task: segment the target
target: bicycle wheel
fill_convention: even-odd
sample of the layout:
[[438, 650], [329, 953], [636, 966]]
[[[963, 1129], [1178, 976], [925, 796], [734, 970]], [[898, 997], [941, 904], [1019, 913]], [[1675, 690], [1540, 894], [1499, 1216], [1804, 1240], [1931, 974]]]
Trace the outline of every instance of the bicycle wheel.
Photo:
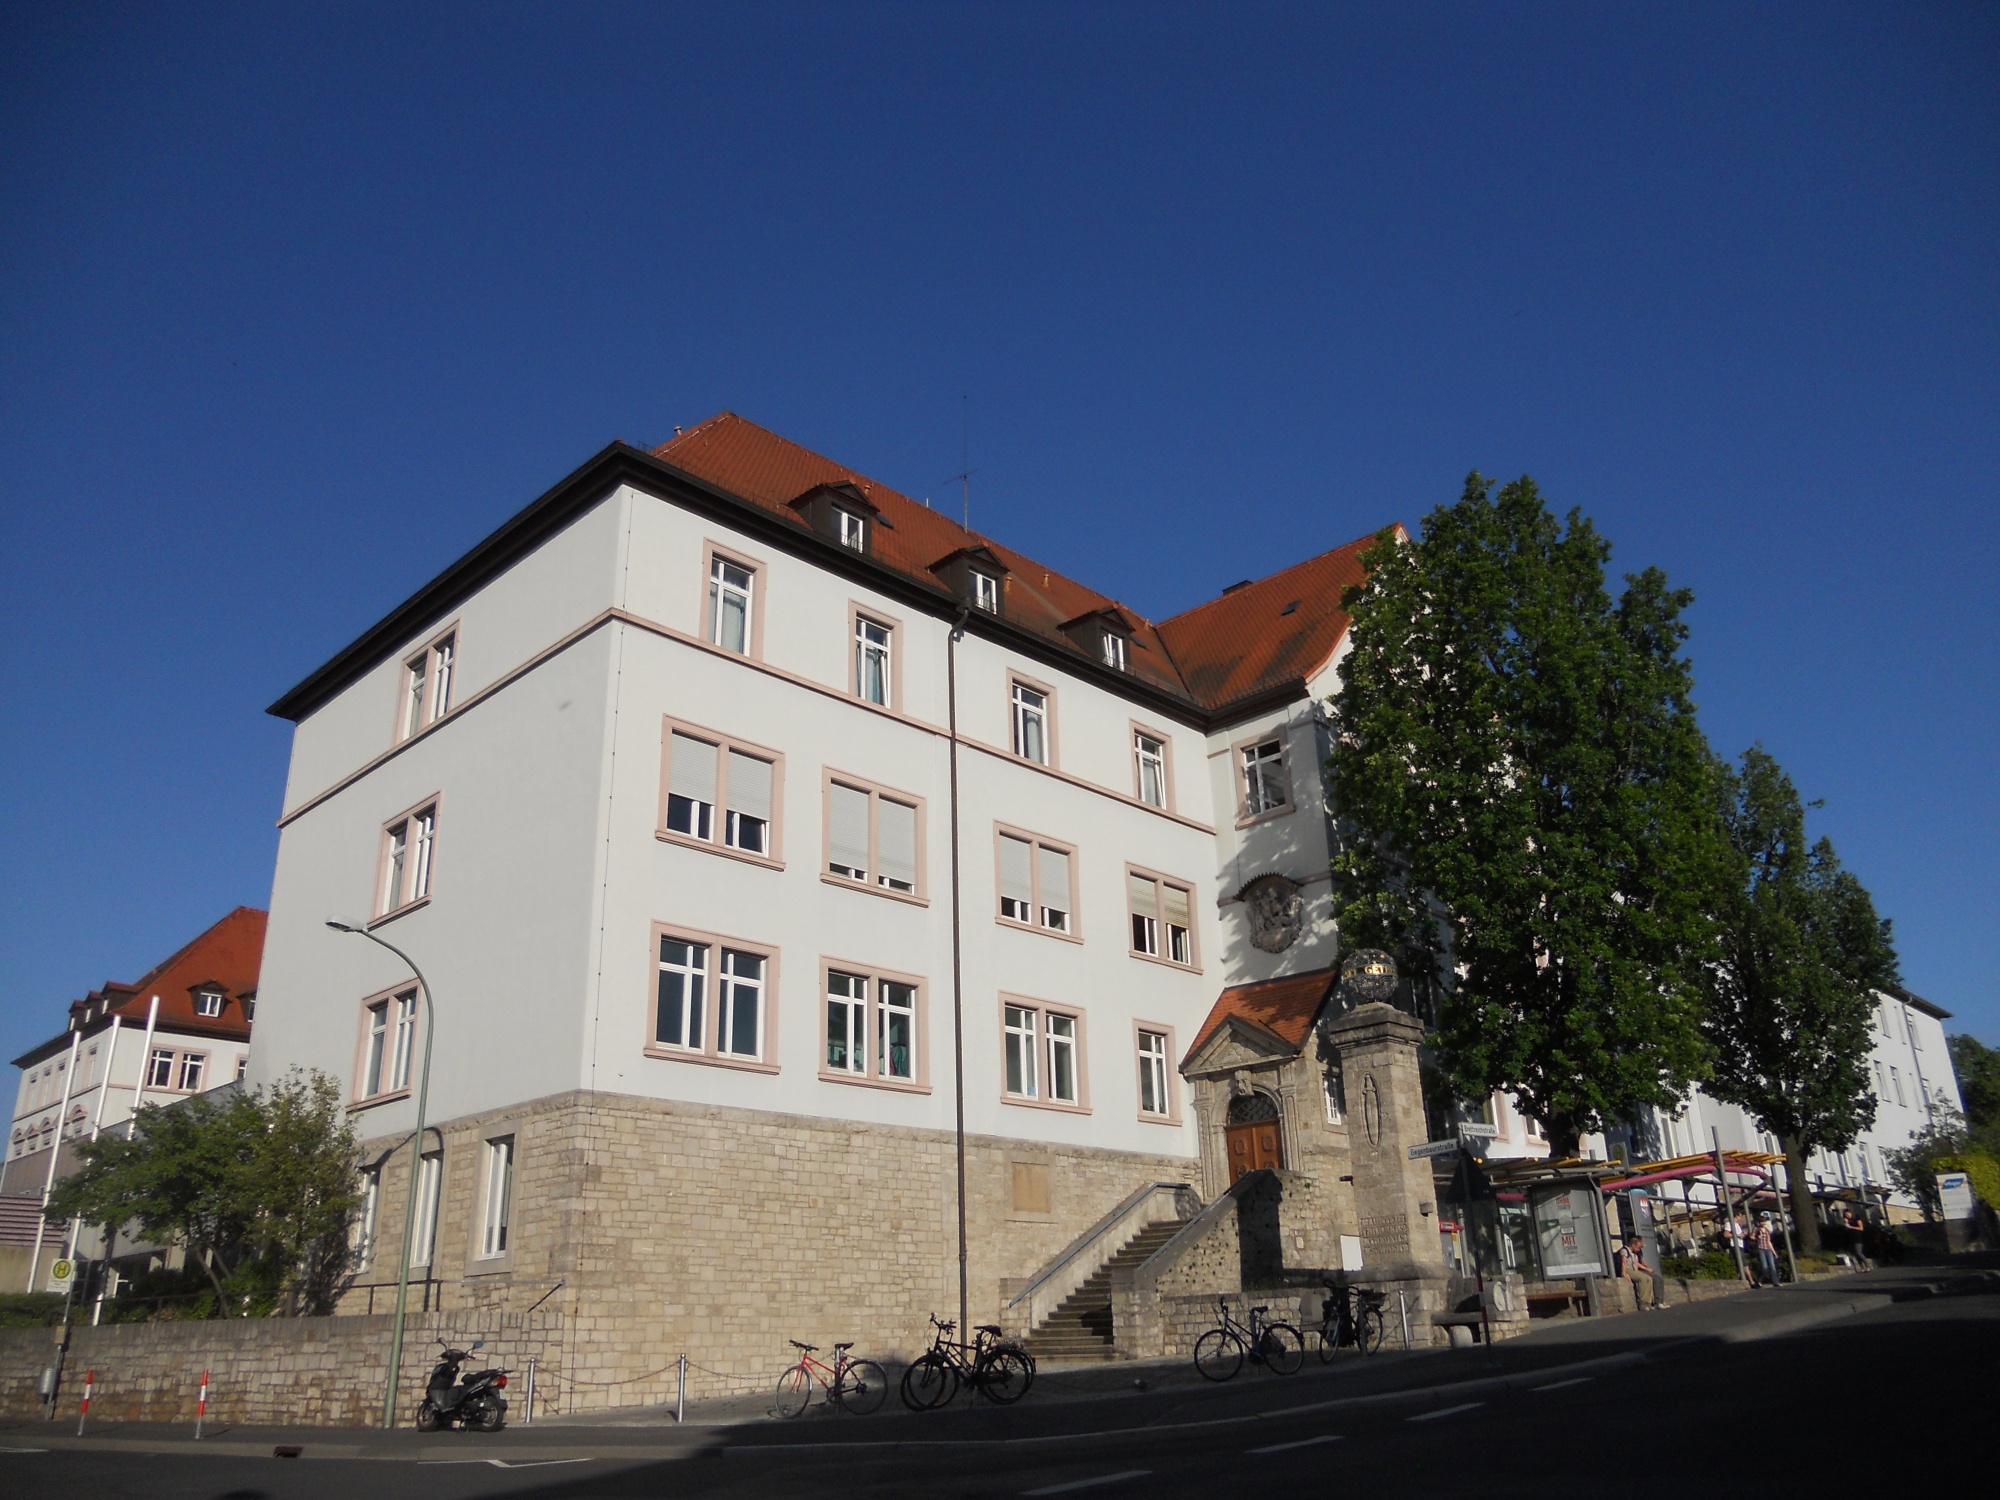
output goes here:
[[1368, 1308], [1361, 1313], [1357, 1333], [1357, 1341], [1360, 1351], [1365, 1355], [1375, 1353], [1382, 1347], [1386, 1332], [1385, 1318], [1380, 1309]]
[[1026, 1394], [1032, 1379], [1025, 1357], [1016, 1350], [1002, 1347], [993, 1354], [981, 1373], [979, 1388], [983, 1396], [997, 1404], [1012, 1404]]
[[1334, 1323], [1324, 1323], [1316, 1330], [1315, 1339], [1320, 1363], [1331, 1363], [1337, 1354], [1339, 1346], [1339, 1336], [1338, 1325]]
[[1241, 1368], [1245, 1351], [1241, 1340], [1233, 1333], [1224, 1329], [1214, 1329], [1202, 1335], [1195, 1345], [1194, 1362], [1199, 1372], [1209, 1380], [1219, 1382], [1233, 1378]]
[[796, 1418], [806, 1410], [811, 1402], [813, 1383], [810, 1373], [802, 1365], [790, 1367], [777, 1382], [775, 1411], [783, 1418]]
[[889, 1383], [886, 1373], [881, 1366], [870, 1360], [851, 1360], [845, 1367], [832, 1392], [833, 1400], [845, 1410], [856, 1415], [868, 1415], [879, 1409], [886, 1398]]
[[1265, 1363], [1278, 1374], [1285, 1375], [1296, 1373], [1303, 1363], [1303, 1343], [1297, 1331], [1288, 1324], [1273, 1323], [1265, 1326], [1262, 1337], [1261, 1350]]
[[956, 1392], [958, 1376], [944, 1356], [933, 1351], [922, 1356], [907, 1369], [900, 1385], [901, 1396], [906, 1406], [913, 1411], [932, 1410], [947, 1404]]

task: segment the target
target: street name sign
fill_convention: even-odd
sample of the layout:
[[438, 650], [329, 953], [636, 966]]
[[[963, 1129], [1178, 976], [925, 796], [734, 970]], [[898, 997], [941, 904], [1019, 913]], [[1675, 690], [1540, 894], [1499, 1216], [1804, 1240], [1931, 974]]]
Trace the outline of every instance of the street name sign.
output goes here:
[[1460, 1149], [1460, 1142], [1456, 1139], [1435, 1141], [1409, 1147], [1408, 1155], [1412, 1159], [1420, 1159], [1440, 1156], [1453, 1153]]
[[1463, 1122], [1457, 1128], [1458, 1135], [1463, 1138], [1489, 1140], [1496, 1139], [1499, 1133], [1497, 1125], [1481, 1122]]

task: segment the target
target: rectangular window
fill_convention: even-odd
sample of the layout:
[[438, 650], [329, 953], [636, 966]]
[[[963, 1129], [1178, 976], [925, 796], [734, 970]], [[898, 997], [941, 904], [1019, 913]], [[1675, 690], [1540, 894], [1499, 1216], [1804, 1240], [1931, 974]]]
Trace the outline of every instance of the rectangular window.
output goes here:
[[765, 960], [761, 955], [725, 948], [722, 952], [722, 973], [718, 989], [718, 1026], [717, 1049], [719, 1053], [754, 1059], [760, 1056], [760, 1039], [765, 987]]
[[381, 1178], [380, 1169], [361, 1172], [360, 1200], [350, 1240], [357, 1264], [364, 1268], [373, 1257], [378, 1221]]
[[1192, 886], [1128, 865], [1128, 897], [1131, 927], [1131, 949], [1134, 955], [1159, 959], [1176, 965], [1195, 966], [1191, 910]]
[[429, 1266], [434, 1256], [441, 1184], [442, 1153], [432, 1152], [422, 1156], [418, 1170], [417, 1205], [412, 1244], [412, 1264]]
[[857, 613], [854, 618], [855, 664], [854, 692], [864, 701], [887, 707], [891, 701], [891, 626]]
[[1036, 1063], [1038, 1051], [1039, 1013], [1031, 1008], [1009, 1005], [1005, 1009], [1005, 1047], [1006, 1091], [1010, 1094], [1025, 1098], [1037, 1097]]
[[194, 998], [194, 1010], [197, 1017], [212, 1018], [220, 1016], [223, 1006], [224, 996], [216, 991], [198, 991]]
[[181, 1091], [194, 1092], [201, 1090], [206, 1059], [205, 1054], [191, 1053], [181, 1053], [178, 1086]]
[[923, 801], [829, 770], [825, 786], [825, 873], [837, 882], [852, 882], [876, 891], [920, 899], [924, 898], [921, 853], [923, 837]]
[[920, 994], [913, 980], [828, 965], [826, 975], [824, 1075], [842, 1079], [861, 1079], [904, 1084], [919, 1084]]
[[149, 1057], [147, 1087], [165, 1089], [171, 1087], [176, 1054], [173, 1048], [155, 1048]]
[[1142, 1030], [1138, 1034], [1138, 1055], [1140, 1075], [1140, 1108], [1142, 1114], [1165, 1117], [1171, 1114], [1167, 1067], [1167, 1037], [1162, 1033]]
[[752, 654], [755, 570], [718, 554], [711, 557], [707, 639], [725, 650], [747, 655]]
[[782, 757], [776, 752], [668, 719], [662, 731], [666, 759], [659, 838], [734, 851], [762, 863], [775, 865], [780, 861], [779, 811], [782, 801]]
[[1080, 1012], [1012, 999], [1003, 999], [1003, 1040], [1004, 1094], [1013, 1100], [1081, 1110], [1086, 1105], [1084, 1083], [1083, 1024]]
[[662, 936], [659, 943], [658, 982], [655, 1031], [655, 1041], [664, 1046], [695, 1051], [705, 1048], [704, 1011], [708, 980], [709, 946]]
[[398, 739], [406, 739], [445, 716], [451, 708], [455, 653], [455, 630], [443, 636], [406, 661], [402, 702], [398, 716]]
[[994, 576], [976, 570], [969, 570], [973, 607], [996, 615], [999, 611], [999, 583]]
[[1244, 783], [1244, 817], [1255, 817], [1280, 810], [1288, 806], [1291, 799], [1289, 779], [1281, 739], [1273, 738], [1243, 748], [1241, 752]]
[[998, 833], [999, 913], [1001, 920], [1072, 936], [1076, 931], [1072, 850], [1027, 834]]
[[508, 1136], [486, 1141], [484, 1183], [484, 1203], [481, 1239], [481, 1258], [495, 1258], [505, 1254], [509, 1245], [512, 1185], [515, 1151], [515, 1137]]
[[1049, 698], [1046, 692], [1017, 680], [1011, 685], [1012, 723], [1012, 746], [1015, 755], [1040, 764], [1049, 765]]
[[417, 993], [413, 987], [395, 995], [377, 999], [364, 1007], [364, 1035], [360, 1098], [364, 1100], [409, 1087], [414, 1045]]
[[1133, 739], [1136, 794], [1140, 800], [1155, 807], [1165, 808], [1167, 804], [1166, 748], [1163, 739], [1135, 729]]
[[834, 507], [838, 542], [843, 545], [859, 552], [866, 552], [866, 519], [860, 515], [841, 507]]
[[1889, 1073], [1898, 1106], [1906, 1106], [1907, 1102], [1904, 1092], [1899, 1068], [1891, 1065]]
[[431, 880], [438, 806], [434, 802], [398, 816], [384, 827], [378, 915], [384, 916], [428, 898]]
[[1124, 671], [1127, 667], [1127, 642], [1125, 637], [1106, 631], [1101, 637], [1101, 656], [1104, 664], [1117, 670]]
[[1326, 1123], [1336, 1126], [1343, 1124], [1345, 1111], [1343, 1074], [1337, 1064], [1325, 1068], [1322, 1081]]

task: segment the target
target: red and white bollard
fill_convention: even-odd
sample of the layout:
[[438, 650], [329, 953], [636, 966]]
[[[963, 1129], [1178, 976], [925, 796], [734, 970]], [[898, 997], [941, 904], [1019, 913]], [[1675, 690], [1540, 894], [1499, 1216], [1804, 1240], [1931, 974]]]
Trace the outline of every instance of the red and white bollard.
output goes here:
[[201, 1439], [209, 1381], [209, 1372], [205, 1369], [202, 1374], [197, 1406], [197, 1419], [194, 1436], [197, 1441]]
[[85, 1385], [81, 1403], [77, 1435], [83, 1435], [90, 1405], [95, 1373], [93, 1369], [87, 1371]]

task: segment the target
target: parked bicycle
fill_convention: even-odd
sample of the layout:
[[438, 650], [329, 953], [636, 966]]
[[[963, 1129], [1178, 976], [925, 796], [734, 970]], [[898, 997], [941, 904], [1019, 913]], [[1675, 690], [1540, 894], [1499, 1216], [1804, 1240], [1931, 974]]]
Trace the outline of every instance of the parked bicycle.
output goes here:
[[798, 1418], [811, 1403], [815, 1379], [825, 1389], [830, 1403], [856, 1415], [867, 1415], [881, 1408], [889, 1386], [886, 1372], [873, 1360], [850, 1358], [853, 1341], [835, 1343], [832, 1367], [813, 1357], [819, 1347], [791, 1339], [792, 1346], [800, 1352], [799, 1361], [783, 1373], [777, 1383], [776, 1410], [781, 1417]]
[[1330, 1362], [1340, 1348], [1351, 1348], [1366, 1356], [1378, 1351], [1385, 1338], [1386, 1321], [1383, 1309], [1385, 1294], [1372, 1289], [1351, 1287], [1343, 1282], [1327, 1280], [1329, 1294], [1323, 1304], [1321, 1325], [1317, 1332], [1319, 1358], [1323, 1362]]
[[1303, 1342], [1297, 1330], [1287, 1323], [1264, 1320], [1268, 1306], [1250, 1307], [1248, 1326], [1233, 1317], [1226, 1298], [1218, 1298], [1219, 1324], [1196, 1341], [1193, 1359], [1199, 1372], [1210, 1381], [1225, 1381], [1236, 1376], [1246, 1358], [1285, 1376], [1297, 1372], [1303, 1362]]
[[1035, 1362], [1018, 1344], [1005, 1340], [998, 1325], [979, 1325], [971, 1346], [955, 1341], [956, 1321], [929, 1318], [935, 1330], [932, 1347], [910, 1365], [901, 1382], [901, 1398], [913, 1412], [940, 1408], [952, 1401], [961, 1385], [968, 1386], [997, 1404], [1010, 1404], [1024, 1396], [1034, 1380]]

